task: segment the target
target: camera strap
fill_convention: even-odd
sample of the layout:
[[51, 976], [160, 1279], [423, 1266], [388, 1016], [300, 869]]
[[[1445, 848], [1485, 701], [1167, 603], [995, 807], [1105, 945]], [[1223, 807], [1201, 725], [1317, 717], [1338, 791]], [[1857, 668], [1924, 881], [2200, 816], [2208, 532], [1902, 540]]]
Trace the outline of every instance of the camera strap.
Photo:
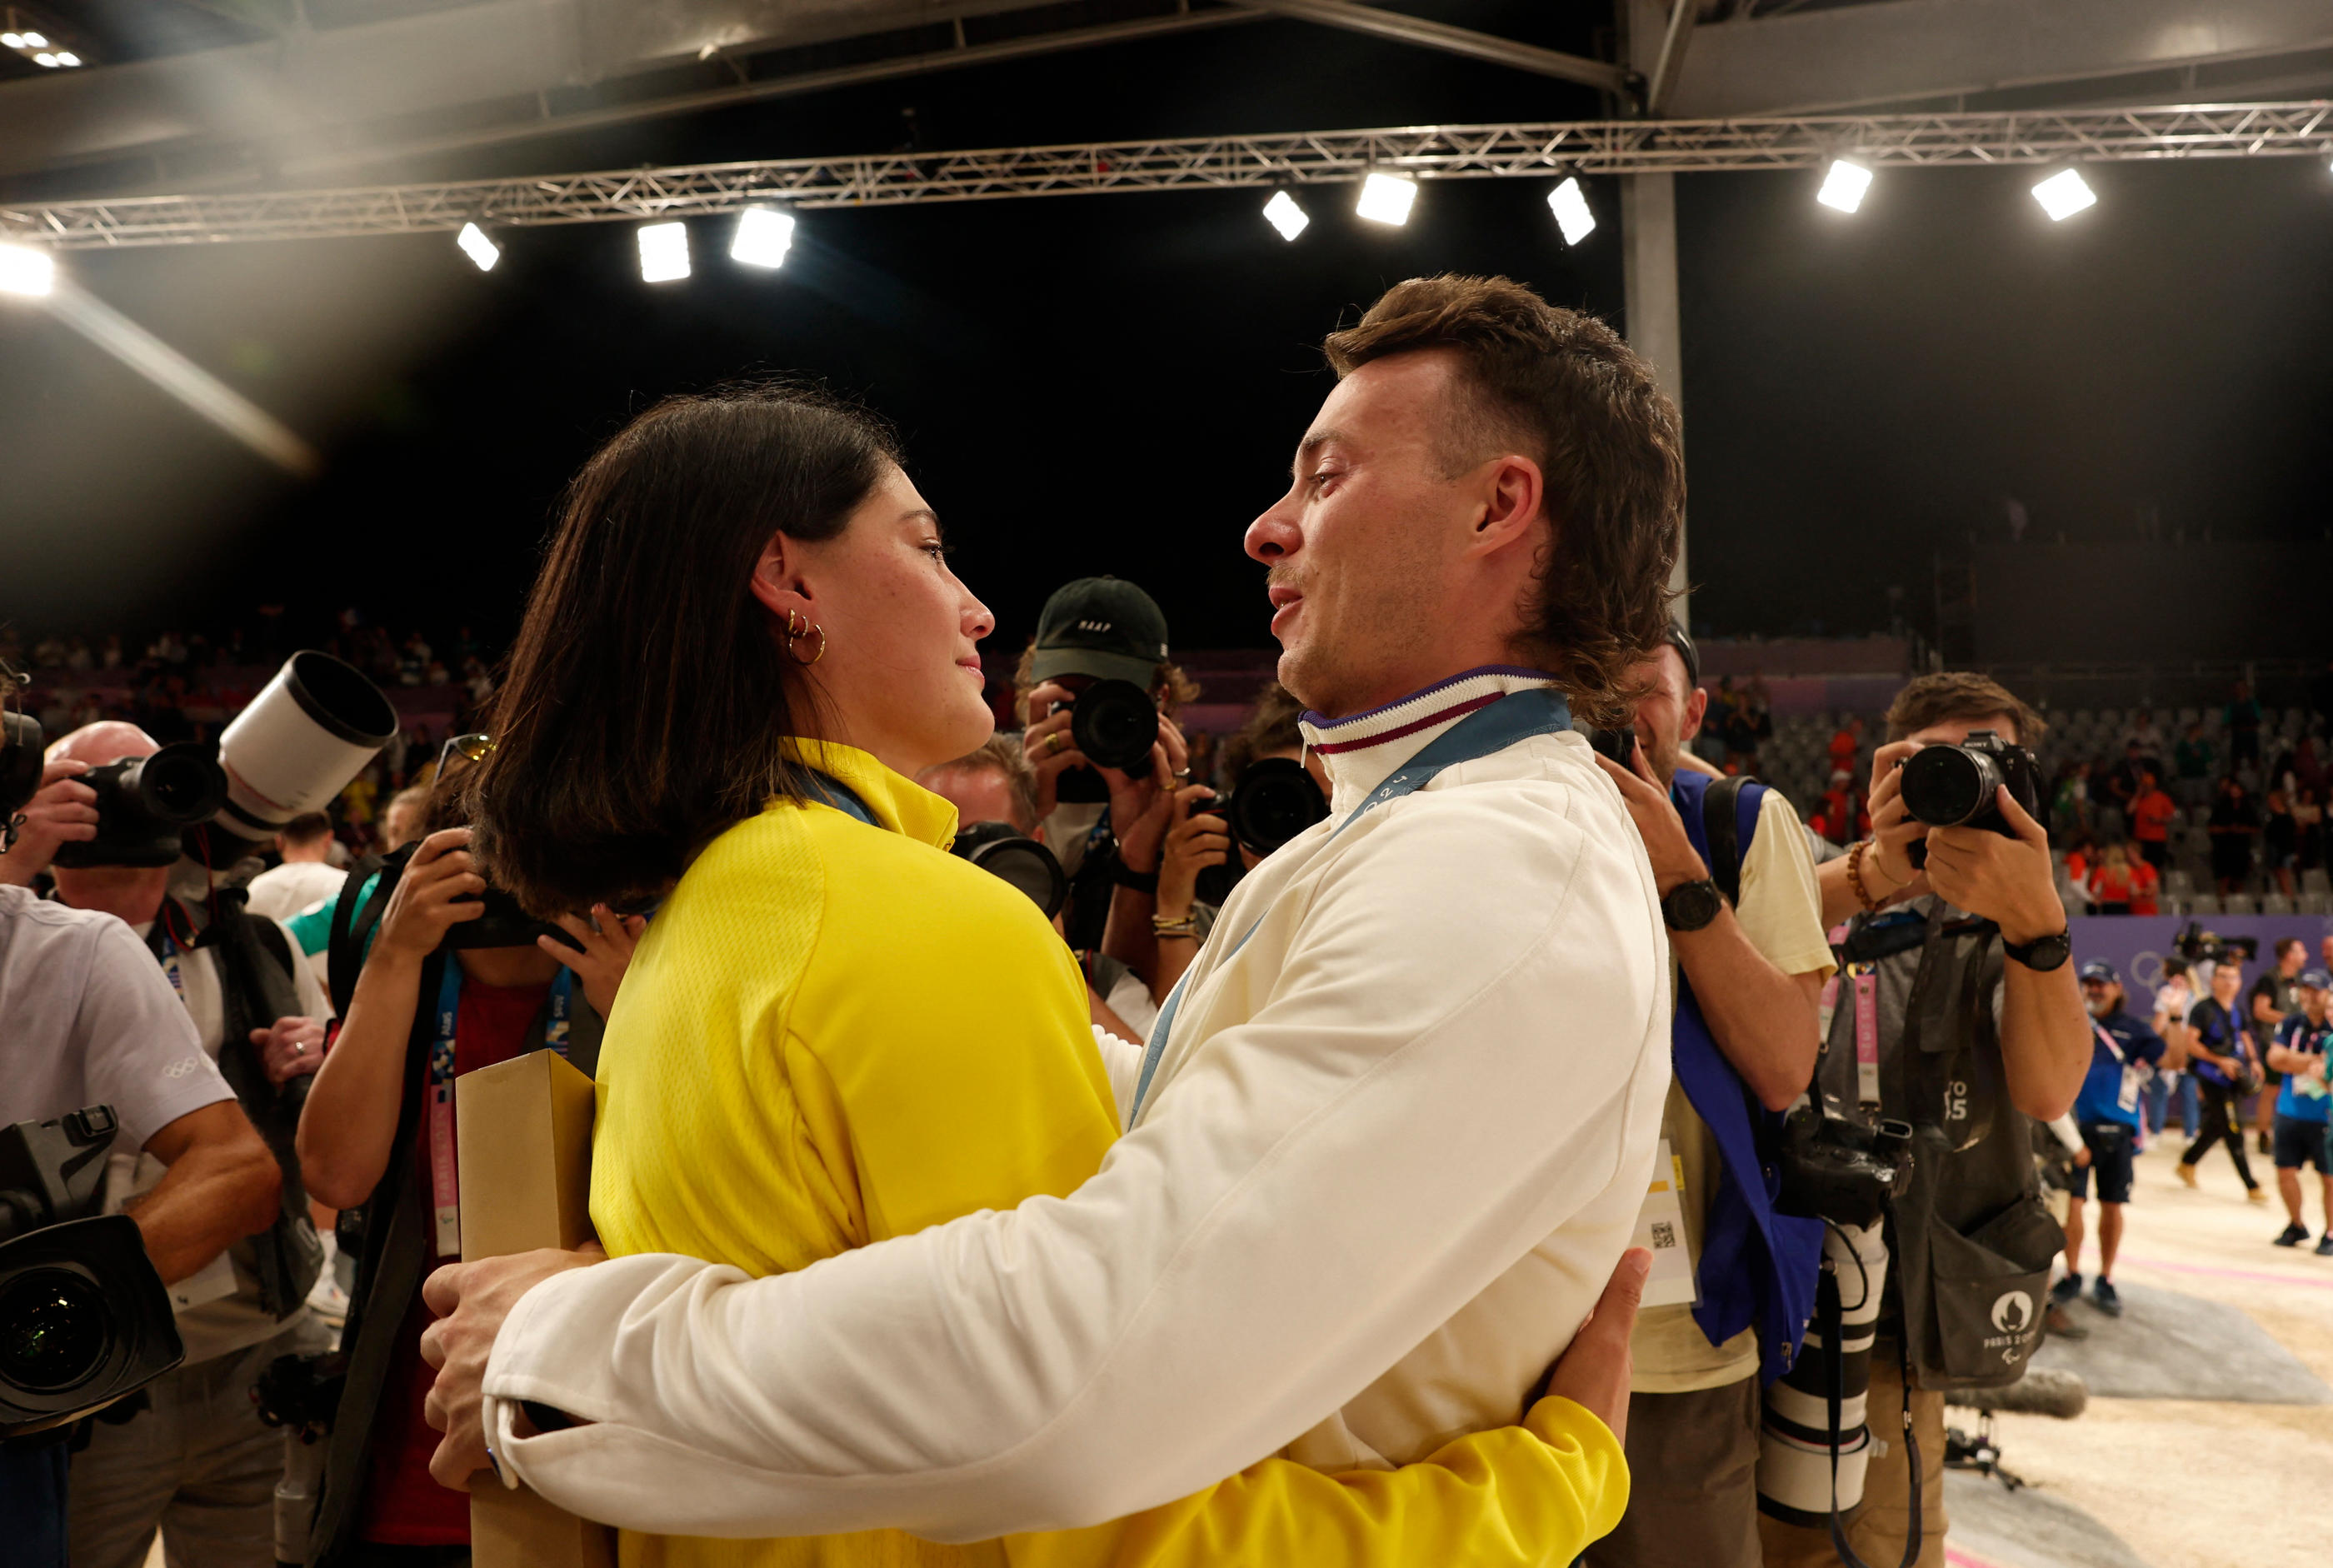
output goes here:
[[[1567, 731], [1572, 724], [1567, 700], [1551, 688], [1534, 688], [1510, 693], [1461, 718], [1380, 784], [1333, 830], [1326, 842], [1330, 844], [1370, 810], [1422, 789], [1447, 768], [1491, 755], [1533, 736]], [[1198, 966], [1195, 965], [1178, 981], [1161, 1009], [1149, 1038], [1128, 1121], [1129, 1129], [1138, 1117], [1157, 1067], [1163, 1057], [1179, 1005]], [[1261, 915], [1243, 933], [1225, 957], [1235, 956], [1263, 924]]]
[[[445, 957], [427, 1066], [427, 1113], [436, 1253], [439, 1257], [458, 1257], [461, 1254], [459, 1190], [454, 1096], [456, 1029], [464, 976], [460, 965], [449, 952]], [[562, 964], [552, 983], [544, 1034], [545, 1047], [567, 1057], [574, 973]]]
[[[1852, 1548], [1846, 1535], [1838, 1497], [1839, 1457], [1842, 1445], [1841, 1423], [1844, 1403], [1844, 1310], [1840, 1294], [1837, 1262], [1827, 1253], [1818, 1285], [1816, 1319], [1826, 1352], [1825, 1394], [1830, 1477], [1829, 1527], [1834, 1549], [1845, 1568], [1870, 1568]], [[1923, 1501], [1919, 1453], [1912, 1412], [1908, 1340], [1899, 1333], [1897, 1340], [1901, 1398], [1901, 1437], [1906, 1457], [1909, 1485], [1907, 1534], [1905, 1550], [1896, 1568], [1914, 1568], [1923, 1545]]]

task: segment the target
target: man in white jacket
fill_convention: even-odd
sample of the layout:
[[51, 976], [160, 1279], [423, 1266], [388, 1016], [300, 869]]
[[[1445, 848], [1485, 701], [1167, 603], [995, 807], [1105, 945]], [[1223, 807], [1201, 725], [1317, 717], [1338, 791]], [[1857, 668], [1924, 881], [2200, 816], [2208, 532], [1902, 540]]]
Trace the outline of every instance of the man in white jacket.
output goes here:
[[[1684, 490], [1676, 412], [1611, 330], [1503, 281], [1444, 277], [1400, 284], [1327, 347], [1340, 380], [1299, 447], [1291, 490], [1248, 529], [1247, 553], [1268, 565], [1282, 680], [1312, 707], [1304, 727], [1334, 782], [1332, 813], [1244, 879], [1139, 1059], [1114, 1063], [1128, 1131], [1095, 1177], [1067, 1199], [1032, 1199], [759, 1281], [697, 1260], [645, 1255], [592, 1265], [559, 1253], [452, 1266], [430, 1281], [433, 1418], [450, 1431], [435, 1469], [454, 1485], [486, 1464], [587, 1515], [656, 1533], [769, 1537], [895, 1526], [952, 1541], [1101, 1522], [1188, 1494], [1274, 1452], [1327, 1470], [1407, 1464], [1462, 1433], [1510, 1423], [1603, 1290], [1645, 1200], [1668, 1080], [1667, 951], [1651, 871], [1618, 793], [1569, 721], [1626, 722], [1628, 669], [1662, 635]], [[521, 1406], [558, 1409], [577, 1423], [540, 1431]]]

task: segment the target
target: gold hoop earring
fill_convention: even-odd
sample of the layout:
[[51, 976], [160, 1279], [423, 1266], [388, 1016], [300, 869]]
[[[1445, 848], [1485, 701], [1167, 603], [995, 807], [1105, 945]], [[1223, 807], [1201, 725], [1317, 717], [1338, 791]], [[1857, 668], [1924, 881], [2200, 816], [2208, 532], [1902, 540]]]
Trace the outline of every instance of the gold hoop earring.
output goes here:
[[[815, 665], [822, 659], [827, 648], [826, 635], [821, 626], [806, 622], [798, 612], [789, 610], [786, 640], [788, 653], [805, 668]], [[818, 640], [817, 651], [809, 659], [802, 659], [795, 648], [795, 643], [800, 639], [815, 633]]]

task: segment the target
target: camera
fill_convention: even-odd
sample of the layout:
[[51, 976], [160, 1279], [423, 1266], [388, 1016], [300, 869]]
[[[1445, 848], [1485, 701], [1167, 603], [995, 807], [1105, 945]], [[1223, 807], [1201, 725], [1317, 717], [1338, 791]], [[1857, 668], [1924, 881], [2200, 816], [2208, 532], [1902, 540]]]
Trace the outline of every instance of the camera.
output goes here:
[[184, 1355], [167, 1292], [130, 1217], [99, 1215], [106, 1159], [119, 1125], [111, 1108], [99, 1104], [49, 1121], [0, 1128], [0, 1438], [18, 1437], [71, 1422], [138, 1390], [179, 1364]]
[[[1284, 757], [1265, 757], [1250, 764], [1221, 811], [1235, 843], [1258, 857], [1266, 857], [1330, 813], [1327, 799], [1311, 775], [1299, 761]], [[1244, 866], [1234, 857], [1222, 864], [1200, 870], [1194, 897], [1219, 908], [1244, 873]], [[1194, 804], [1194, 811], [1215, 808]]]
[[564, 928], [530, 917], [513, 895], [490, 886], [479, 896], [455, 900], [458, 902], [483, 902], [486, 912], [477, 919], [449, 925], [441, 946], [450, 949], [476, 949], [504, 948], [534, 947], [538, 937], [548, 936], [580, 953], [584, 948]]
[[1637, 743], [1637, 736], [1633, 728], [1589, 728], [1583, 732], [1594, 752], [1614, 762], [1625, 769], [1632, 768], [1634, 750]]
[[95, 838], [60, 845], [53, 862], [62, 867], [167, 867], [180, 859], [184, 829], [215, 816], [228, 796], [226, 772], [197, 745], [184, 743], [167, 746], [146, 757], [121, 757], [81, 774], [78, 781], [95, 792], [99, 821]]
[[1151, 750], [1157, 741], [1157, 709], [1147, 690], [1130, 681], [1105, 678], [1082, 689], [1069, 705], [1055, 703], [1051, 711], [1059, 714], [1066, 705], [1071, 714], [1071, 739], [1093, 768], [1070, 770], [1059, 782], [1058, 799], [1074, 802], [1107, 801], [1109, 794], [1107, 784], [1093, 769], [1106, 768], [1147, 773]]
[[0, 824], [4, 824], [7, 846], [14, 847], [16, 820], [39, 788], [44, 766], [43, 732], [38, 721], [24, 714], [10, 711], [0, 714]]
[[1781, 1190], [1775, 1204], [1777, 1211], [1852, 1227], [1867, 1227], [1878, 1222], [1908, 1175], [1914, 1129], [1905, 1121], [1886, 1118], [1868, 1125], [1845, 1116], [1828, 1096], [1820, 1102], [1810, 1099], [1790, 1113], [1783, 1123], [1780, 1146]]
[[[1932, 827], [1968, 826], [1983, 829], [2009, 838], [2016, 835], [1999, 808], [1999, 796], [2005, 789], [2031, 817], [2040, 816], [2037, 766], [2031, 754], [1989, 730], [1972, 731], [1962, 744], [1926, 746], [1901, 764], [1900, 789], [1908, 815]], [[1914, 842], [1910, 857], [1915, 868], [1925, 865], [1925, 842]]]
[[1058, 915], [1067, 900], [1070, 882], [1055, 855], [1043, 844], [1022, 834], [1011, 823], [993, 821], [967, 824], [956, 833], [950, 852], [988, 871], [1026, 894], [1050, 921]]
[[2233, 961], [2248, 965], [2256, 961], [2260, 939], [2253, 935], [2223, 936], [2201, 928], [2199, 923], [2190, 920], [2173, 942], [2174, 951], [2192, 964], [2206, 961], [2216, 963]]

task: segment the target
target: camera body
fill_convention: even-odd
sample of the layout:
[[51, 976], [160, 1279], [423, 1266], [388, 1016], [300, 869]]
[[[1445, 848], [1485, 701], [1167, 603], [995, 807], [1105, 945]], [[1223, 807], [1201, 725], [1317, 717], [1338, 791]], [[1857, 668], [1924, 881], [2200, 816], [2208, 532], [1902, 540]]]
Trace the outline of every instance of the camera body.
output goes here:
[[1050, 712], [1059, 713], [1066, 707], [1071, 715], [1071, 738], [1076, 749], [1093, 765], [1090, 769], [1072, 769], [1063, 774], [1058, 784], [1058, 799], [1089, 803], [1109, 799], [1108, 785], [1095, 770], [1108, 768], [1147, 774], [1151, 751], [1157, 739], [1158, 711], [1148, 692], [1131, 681], [1102, 678], [1085, 688], [1068, 704], [1055, 703]]
[[1780, 1153], [1781, 1189], [1775, 1205], [1778, 1212], [1826, 1220], [1849, 1228], [1875, 1226], [1908, 1178], [1914, 1130], [1908, 1122], [1885, 1118], [1868, 1125], [1846, 1116], [1828, 1099], [1807, 1101], [1791, 1113], [1783, 1123]]
[[[2006, 790], [2032, 818], [2040, 816], [2039, 771], [2031, 753], [1990, 730], [1971, 731], [1961, 744], [1926, 746], [1903, 763], [1898, 778], [1906, 813], [1931, 827], [1965, 826], [1983, 829], [2008, 838], [2017, 836], [2000, 809], [1999, 797]], [[1911, 845], [1911, 859], [1915, 868], [1925, 865], [1925, 845], [1923, 840]]]
[[197, 745], [184, 743], [164, 747], [146, 757], [122, 757], [82, 774], [77, 780], [95, 792], [99, 822], [95, 838], [60, 845], [53, 862], [61, 867], [167, 867], [180, 859], [184, 830], [213, 817], [227, 798], [228, 782], [225, 771]]
[[[1300, 762], [1285, 757], [1265, 757], [1248, 765], [1227, 802], [1193, 803], [1193, 812], [1221, 809], [1235, 844], [1262, 859], [1330, 814], [1328, 801], [1310, 772]], [[1220, 907], [1243, 874], [1243, 867], [1235, 855], [1222, 865], [1202, 869], [1194, 895], [1202, 901]]]
[[2232, 961], [2249, 965], [2257, 960], [2260, 938], [2252, 935], [2223, 936], [2201, 928], [2199, 922], [2190, 920], [2173, 941], [2174, 951], [2192, 964], [2206, 961], [2217, 963]]
[[0, 1438], [19, 1436], [65, 1424], [125, 1396], [179, 1364], [184, 1356], [169, 1300], [133, 1219], [99, 1214], [106, 1159], [119, 1125], [110, 1108], [101, 1104], [51, 1121], [0, 1128]]
[[44, 765], [43, 730], [36, 719], [17, 711], [0, 712], [0, 823], [5, 823], [8, 844], [14, 846], [15, 820], [39, 789]]

